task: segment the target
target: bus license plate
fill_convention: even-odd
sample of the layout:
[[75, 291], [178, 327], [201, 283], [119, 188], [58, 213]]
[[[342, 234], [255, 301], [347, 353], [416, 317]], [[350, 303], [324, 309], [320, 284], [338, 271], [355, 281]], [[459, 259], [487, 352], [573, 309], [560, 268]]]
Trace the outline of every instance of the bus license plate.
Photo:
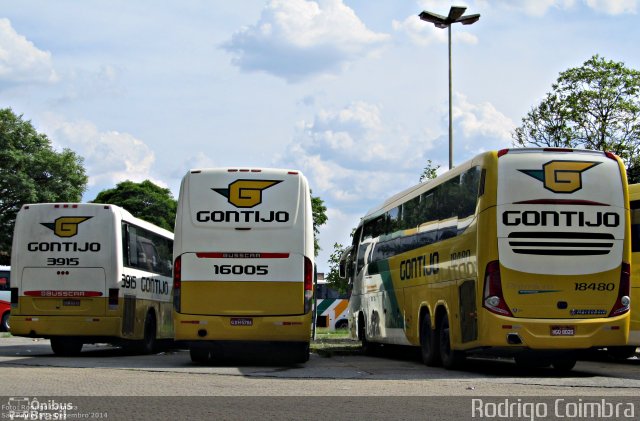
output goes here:
[[575, 334], [575, 327], [573, 326], [551, 326], [551, 328], [550, 332], [551, 336], [574, 336]]
[[80, 300], [78, 299], [64, 299], [63, 302], [63, 306], [80, 306]]
[[231, 318], [230, 321], [231, 326], [253, 326], [253, 319], [251, 318]]

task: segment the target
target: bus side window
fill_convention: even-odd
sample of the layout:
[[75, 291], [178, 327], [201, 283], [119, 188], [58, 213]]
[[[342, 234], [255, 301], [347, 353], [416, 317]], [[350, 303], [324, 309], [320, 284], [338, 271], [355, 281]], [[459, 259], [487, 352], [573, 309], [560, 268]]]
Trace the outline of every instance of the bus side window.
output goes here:
[[475, 214], [476, 207], [478, 199], [480, 176], [481, 172], [480, 167], [476, 166], [471, 168], [462, 174], [461, 175], [458, 216], [461, 220]]
[[129, 266], [134, 267], [138, 267], [139, 263], [140, 254], [140, 250], [138, 248], [137, 231], [135, 227], [129, 226], [128, 232], [128, 236], [129, 246], [128, 245], [129, 253]]

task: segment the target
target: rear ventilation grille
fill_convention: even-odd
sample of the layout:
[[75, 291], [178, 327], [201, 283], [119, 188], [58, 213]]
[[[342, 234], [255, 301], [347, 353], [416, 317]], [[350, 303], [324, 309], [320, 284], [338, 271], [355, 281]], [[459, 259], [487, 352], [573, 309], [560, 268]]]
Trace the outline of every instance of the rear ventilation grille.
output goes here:
[[537, 255], [560, 256], [581, 256], [604, 255], [609, 254], [613, 246], [615, 238], [612, 234], [604, 233], [549, 232], [514, 232], [509, 234], [508, 239], [513, 252], [518, 254]]

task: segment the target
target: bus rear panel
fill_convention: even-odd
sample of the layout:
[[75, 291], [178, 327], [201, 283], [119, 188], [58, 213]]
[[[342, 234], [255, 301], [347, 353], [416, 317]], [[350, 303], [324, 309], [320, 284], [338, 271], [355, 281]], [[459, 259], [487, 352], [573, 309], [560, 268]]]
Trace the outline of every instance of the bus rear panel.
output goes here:
[[301, 355], [307, 353], [310, 336], [312, 285], [314, 270], [312, 221], [309, 189], [305, 177], [296, 171], [262, 169], [249, 171], [226, 169], [191, 170], [182, 181], [176, 223], [176, 235], [174, 283], [174, 318], [176, 329], [175, 340], [186, 341], [192, 350], [192, 358], [198, 360], [196, 349], [203, 353], [229, 342], [297, 344]]
[[626, 185], [620, 163], [615, 157], [598, 152], [562, 152], [519, 150], [515, 149], [498, 158], [497, 206], [496, 206], [498, 258], [479, 268], [484, 274], [483, 306], [488, 323], [484, 324], [483, 336], [489, 345], [521, 344], [531, 348], [584, 348], [624, 343], [628, 329], [630, 252], [628, 239], [629, 219], [626, 203]]

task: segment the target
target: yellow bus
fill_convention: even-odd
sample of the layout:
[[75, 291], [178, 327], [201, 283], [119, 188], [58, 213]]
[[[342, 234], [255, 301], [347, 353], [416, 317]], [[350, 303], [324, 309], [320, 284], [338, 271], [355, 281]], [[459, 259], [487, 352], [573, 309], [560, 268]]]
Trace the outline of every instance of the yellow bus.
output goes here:
[[118, 344], [143, 353], [151, 353], [156, 349], [157, 341], [173, 339], [171, 283], [173, 233], [134, 217], [121, 207], [105, 204], [81, 204], [49, 203], [24, 205], [18, 213], [14, 230], [11, 260], [11, 334], [17, 336], [50, 338], [53, 352], [58, 355], [74, 355], [79, 353], [85, 343], [105, 342]]
[[351, 252], [344, 254], [341, 266], [352, 284], [350, 304], [350, 327], [366, 348], [376, 343], [420, 346], [425, 364], [456, 368], [468, 353], [490, 350], [514, 356], [518, 365], [552, 366], [559, 370], [570, 370], [576, 363], [575, 349], [624, 345], [628, 337], [630, 296], [630, 261], [631, 253], [626, 175], [622, 160], [610, 153], [561, 149], [506, 149], [484, 153], [433, 180], [419, 184], [390, 198], [364, 216], [355, 232]]
[[303, 174], [297, 171], [280, 169], [261, 169], [216, 168], [189, 171], [182, 180], [179, 196], [175, 230], [174, 261], [174, 313], [175, 339], [188, 345], [192, 362], [202, 363], [225, 355], [235, 349], [274, 349], [281, 355], [289, 355], [294, 362], [306, 362], [309, 357], [315, 267], [312, 212], [309, 185]]
[[631, 280], [631, 299], [632, 303], [631, 310], [631, 317], [629, 339], [629, 346], [623, 356], [629, 356], [635, 353], [637, 347], [640, 346], [640, 243], [640, 184], [633, 184], [629, 186], [629, 199], [631, 219], [631, 247], [632, 251]]

